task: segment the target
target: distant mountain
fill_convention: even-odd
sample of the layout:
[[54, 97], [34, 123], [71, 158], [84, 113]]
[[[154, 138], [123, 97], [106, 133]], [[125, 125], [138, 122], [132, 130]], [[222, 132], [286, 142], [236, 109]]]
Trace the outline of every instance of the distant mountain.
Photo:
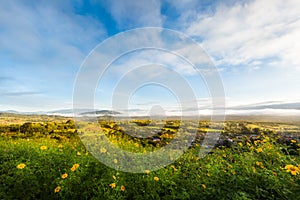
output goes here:
[[[226, 107], [226, 111], [227, 115], [289, 115], [300, 115], [300, 102], [267, 101], [263, 102], [245, 105]], [[118, 117], [127, 116], [149, 116], [149, 110], [137, 109], [121, 110], [120, 112], [112, 110], [106, 110], [84, 109], [59, 109], [61, 110], [45, 111], [25, 112], [21, 112], [14, 110], [10, 110], [0, 111], [0, 113], [5, 114], [10, 114], [33, 115], [52, 115], [59, 116], [70, 117], [77, 116], [75, 117], [95, 116], [118, 115]], [[212, 107], [202, 107], [197, 110], [197, 108], [186, 108], [182, 110], [165, 110], [166, 114], [172, 116], [181, 115], [184, 110], [183, 114], [192, 115], [198, 115], [198, 110], [203, 115], [210, 115]]]
[[121, 114], [120, 112], [108, 110], [99, 110], [97, 111], [93, 111], [81, 113], [80, 115], [88, 115], [92, 114], [101, 115], [116, 115]]
[[75, 115], [79, 116], [92, 115], [116, 115], [121, 114], [120, 112], [108, 110], [103, 110], [85, 109], [76, 109], [76, 111], [75, 111], [72, 109], [60, 109], [62, 110], [46, 111], [27, 112], [21, 112], [13, 110], [10, 110], [0, 111], [0, 113], [14, 114], [29, 115], [51, 115], [66, 116], [71, 117]]
[[18, 114], [20, 112], [13, 110], [7, 110], [5, 111], [1, 111], [1, 113], [7, 113]]
[[264, 103], [254, 104], [238, 106], [237, 107], [233, 107], [230, 109], [241, 110], [251, 110], [256, 109], [254, 110], [267, 109], [293, 109], [300, 110], [300, 102], [287, 103], [275, 102], [266, 102]]

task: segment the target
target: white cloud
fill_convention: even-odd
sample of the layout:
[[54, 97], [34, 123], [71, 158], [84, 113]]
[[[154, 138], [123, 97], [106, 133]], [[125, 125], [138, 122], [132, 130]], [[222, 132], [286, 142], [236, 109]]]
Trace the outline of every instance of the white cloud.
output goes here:
[[300, 5], [299, 1], [295, 0], [286, 1], [282, 0], [266, 0], [264, 1], [256, 0], [241, 4], [237, 3], [231, 6], [227, 6], [220, 4], [216, 9], [215, 14], [198, 14], [196, 20], [186, 22], [187, 30], [187, 34], [194, 37], [199, 38], [203, 41], [202, 45], [215, 60], [218, 65], [246, 65], [252, 62], [257, 62], [262, 61], [262, 64], [267, 64], [271, 61], [265, 62], [266, 59], [272, 60], [273, 65], [281, 67], [291, 67], [300, 69], [300, 58], [297, 52], [300, 52], [300, 42], [299, 38], [300, 34]]
[[106, 6], [121, 29], [127, 29], [139, 27], [152, 26], [162, 26], [162, 17], [160, 11], [160, 1], [156, 0], [121, 0], [123, 1], [115, 0], [107, 1]]
[[15, 60], [33, 62], [39, 65], [45, 65], [49, 64], [56, 65], [62, 65], [73, 64], [84, 58], [87, 50], [91, 49], [96, 41], [101, 39], [105, 35], [105, 31], [102, 26], [101, 23], [90, 17], [78, 15], [73, 12], [72, 6], [62, 2], [60, 4], [56, 2], [42, 1], [38, 3], [26, 3], [23, 1], [2, 1], [0, 8], [0, 31], [0, 42], [1, 50]]

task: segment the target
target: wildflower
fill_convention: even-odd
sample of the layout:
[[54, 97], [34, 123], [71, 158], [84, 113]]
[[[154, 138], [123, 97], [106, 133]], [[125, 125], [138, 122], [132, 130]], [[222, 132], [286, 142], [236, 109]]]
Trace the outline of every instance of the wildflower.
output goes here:
[[58, 148], [62, 148], [63, 146], [64, 145], [60, 144], [59, 143]]
[[54, 190], [55, 193], [58, 193], [61, 189], [60, 185], [59, 187], [58, 185]]
[[47, 146], [41, 146], [40, 149], [42, 150], [46, 150], [47, 148]]
[[118, 162], [118, 160], [116, 159], [114, 159], [114, 163], [117, 164]]
[[262, 162], [258, 162], [257, 160], [256, 165], [261, 166], [262, 164]]
[[289, 172], [293, 175], [295, 175], [300, 174], [299, 169], [299, 168], [293, 165], [286, 165], [284, 169], [287, 171], [285, 172]]
[[258, 153], [262, 152], [263, 151], [262, 148], [257, 148], [256, 151]]
[[292, 143], [296, 143], [297, 141], [292, 139], [291, 141]]
[[247, 146], [251, 146], [251, 145], [248, 141], [247, 144], [246, 142]]
[[79, 164], [74, 164], [70, 170], [74, 172], [79, 166]]
[[269, 141], [269, 137], [265, 137], [262, 142], [266, 142]]
[[116, 184], [114, 183], [112, 183], [108, 185], [112, 188], [115, 188], [116, 186]]
[[121, 187], [121, 191], [125, 192], [123, 191], [125, 191], [125, 186], [123, 184]]
[[79, 152], [76, 153], [78, 154], [76, 155], [81, 156], [81, 153]]
[[260, 168], [264, 168], [263, 165], [263, 163], [262, 162], [258, 162], [257, 160], [256, 165], [260, 167]]
[[159, 181], [159, 178], [155, 176], [154, 179], [155, 181]]
[[203, 189], [206, 189], [206, 185], [204, 184], [202, 184]]
[[237, 143], [240, 144], [238, 145], [242, 147], [243, 145], [243, 143], [242, 142]]
[[226, 158], [227, 157], [226, 154], [223, 154], [223, 157]]
[[113, 179], [116, 180], [116, 176], [113, 176]]
[[258, 142], [259, 144], [260, 140], [257, 140], [253, 142], [255, 143], [253, 144], [257, 145]]
[[17, 166], [18, 169], [22, 169], [25, 168], [26, 165], [23, 163], [22, 163], [18, 165]]
[[69, 174], [66, 173], [62, 174], [61, 178], [62, 176], [62, 179], [64, 179], [68, 177], [68, 175]]
[[233, 176], [234, 175], [237, 173], [234, 171], [231, 172]]
[[148, 174], [150, 173], [150, 170], [145, 170], [145, 173]]
[[101, 153], [106, 153], [107, 151], [103, 146], [100, 150]]
[[177, 171], [176, 167], [173, 165], [171, 165], [171, 168], [175, 171]]
[[299, 147], [300, 147], [300, 143], [296, 145], [298, 146]]

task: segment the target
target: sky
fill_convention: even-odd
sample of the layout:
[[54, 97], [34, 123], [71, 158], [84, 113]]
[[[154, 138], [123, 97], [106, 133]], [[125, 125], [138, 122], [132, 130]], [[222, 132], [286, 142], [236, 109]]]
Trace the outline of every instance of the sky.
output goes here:
[[[56, 0], [50, 1], [0, 0], [0, 110], [41, 111], [72, 108], [73, 104], [73, 92], [76, 79], [87, 56], [102, 42], [123, 32], [138, 28], [151, 27], [158, 27], [177, 31], [187, 36], [200, 45], [213, 62], [219, 73], [223, 84], [225, 97], [227, 106], [232, 106], [274, 101], [279, 102], [300, 102], [300, 2], [296, 0], [240, 0], [210, 1], [188, 0], [184, 1], [176, 0], [112, 0], [108, 1]], [[96, 107], [100, 109], [110, 109], [112, 100], [111, 95], [122, 77], [122, 73], [116, 76], [121, 70], [128, 70], [126, 66], [133, 64], [147, 64], [165, 59], [170, 66], [190, 84], [194, 91], [196, 100], [199, 105], [207, 106], [210, 102], [210, 94], [201, 76], [190, 71], [181, 60], [169, 54], [158, 51], [150, 51], [145, 55], [141, 52], [133, 53], [116, 61], [103, 76], [95, 91]], [[131, 93], [129, 108], [134, 109], [142, 108], [149, 109], [153, 106], [158, 113], [163, 111], [160, 107], [168, 106], [172, 108], [183, 102], [167, 88], [157, 85], [144, 85]], [[147, 74], [140, 70], [135, 78], [141, 80], [146, 79], [155, 74], [166, 77], [169, 72], [162, 70], [152, 70], [159, 69], [154, 66], [146, 69]]]

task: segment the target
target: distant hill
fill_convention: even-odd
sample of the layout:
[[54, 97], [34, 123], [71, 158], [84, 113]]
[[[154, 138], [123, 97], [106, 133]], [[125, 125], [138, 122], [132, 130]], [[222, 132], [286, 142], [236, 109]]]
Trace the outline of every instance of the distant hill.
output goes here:
[[101, 115], [116, 115], [121, 114], [120, 112], [108, 110], [99, 110], [97, 111], [93, 111], [81, 113], [80, 115], [88, 115], [92, 114]]
[[73, 109], [60, 109], [62, 110], [46, 111], [27, 112], [21, 112], [13, 110], [10, 110], [0, 111], [1, 114], [10, 114], [29, 115], [49, 115], [68, 116], [72, 116], [75, 114], [80, 115], [78, 116], [93, 115], [116, 115], [121, 114], [120, 112], [109, 110], [103, 110], [85, 109], [77, 109], [75, 113]]
[[269, 103], [262, 104], [264, 103], [259, 104], [255, 104], [247, 105], [243, 106], [233, 107], [230, 109], [241, 110], [259, 109], [293, 109], [300, 110], [300, 103], [298, 102], [288, 103], [272, 102], [274, 103]]

